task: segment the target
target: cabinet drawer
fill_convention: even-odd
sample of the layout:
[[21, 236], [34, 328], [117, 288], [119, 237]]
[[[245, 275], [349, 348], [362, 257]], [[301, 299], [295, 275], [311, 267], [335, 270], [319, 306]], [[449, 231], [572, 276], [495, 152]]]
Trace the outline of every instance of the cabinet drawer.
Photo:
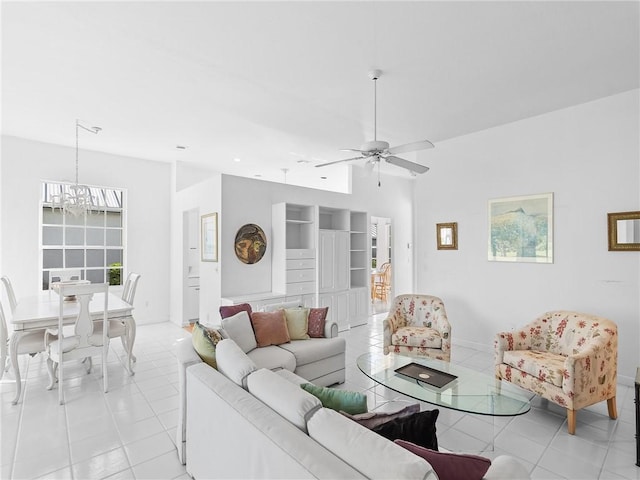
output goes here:
[[315, 249], [286, 249], [286, 258], [288, 259], [315, 258]]
[[287, 283], [286, 288], [286, 294], [288, 295], [301, 294], [305, 294], [314, 293], [315, 289], [315, 282], [309, 281], [310, 282]]
[[315, 269], [305, 269], [301, 270], [288, 270], [286, 273], [286, 282], [289, 283], [306, 282], [315, 280]]
[[303, 258], [299, 259], [288, 259], [286, 262], [286, 269], [288, 270], [311, 269], [315, 269], [315, 259], [312, 258], [308, 259]]

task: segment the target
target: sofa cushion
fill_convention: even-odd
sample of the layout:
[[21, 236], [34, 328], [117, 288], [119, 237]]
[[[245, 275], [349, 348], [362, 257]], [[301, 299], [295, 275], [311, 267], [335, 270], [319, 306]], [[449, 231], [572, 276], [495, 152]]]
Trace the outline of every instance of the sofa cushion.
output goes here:
[[280, 309], [272, 312], [253, 312], [251, 315], [251, 323], [255, 333], [255, 337], [258, 347], [265, 347], [271, 345], [279, 345], [290, 341], [284, 310]]
[[225, 332], [226, 336], [234, 341], [244, 353], [246, 353], [256, 348], [257, 345], [255, 336], [248, 313], [243, 310], [230, 317], [222, 319], [222, 326]]
[[392, 441], [398, 439], [405, 440], [413, 443], [436, 451], [438, 447], [436, 432], [436, 421], [440, 411], [436, 408], [435, 410], [425, 411], [413, 414], [408, 416], [395, 419], [373, 428], [372, 431]]
[[295, 357], [297, 367], [316, 362], [323, 359], [342, 354], [345, 352], [345, 347], [346, 343], [344, 338], [338, 337], [328, 339], [324, 338], [322, 339], [312, 338], [305, 341], [300, 340], [285, 344], [280, 345], [280, 348], [284, 349], [292, 353]]
[[306, 392], [290, 381], [265, 368], [253, 372], [248, 376], [247, 381], [248, 391], [253, 395], [307, 434], [306, 421], [323, 405], [316, 397]]
[[275, 373], [290, 382], [298, 386], [303, 385], [301, 384], [309, 383], [307, 379], [302, 378], [291, 371], [285, 369], [281, 369], [274, 372]]
[[562, 387], [563, 375], [566, 357], [549, 352], [543, 352], [532, 350], [512, 350], [504, 352], [503, 362], [512, 367], [533, 376], [541, 381], [549, 383], [558, 387]]
[[323, 307], [321, 308], [311, 308], [309, 312], [308, 321], [308, 333], [311, 338], [322, 338], [326, 335], [324, 334], [326, 319], [328, 311], [328, 307]]
[[284, 309], [288, 332], [291, 340], [306, 340], [310, 338], [307, 332], [308, 328], [308, 322], [309, 308], [298, 307], [296, 308], [290, 308]]
[[319, 399], [324, 407], [339, 411], [343, 411], [352, 414], [367, 413], [367, 399], [366, 395], [360, 392], [356, 392], [319, 386], [314, 385], [310, 383], [300, 385], [300, 387]]
[[246, 303], [241, 304], [225, 306], [219, 306], [219, 312], [222, 319], [230, 317], [242, 311], [246, 311], [249, 316], [252, 312], [252, 308], [250, 304]]
[[246, 380], [247, 376], [257, 369], [255, 364], [232, 339], [223, 339], [216, 345], [216, 360], [219, 371], [233, 382], [246, 389]]
[[440, 480], [482, 480], [491, 465], [491, 460], [484, 457], [474, 455], [435, 451], [403, 440], [395, 440], [395, 443], [428, 461], [437, 474]]
[[409, 326], [399, 328], [392, 334], [391, 339], [392, 345], [399, 345], [412, 347], [433, 348], [438, 349], [442, 347], [442, 339], [438, 331], [432, 328], [427, 327]]
[[218, 330], [205, 327], [196, 321], [193, 326], [192, 335], [192, 341], [193, 347], [203, 361], [212, 367], [217, 369], [216, 356], [216, 345], [223, 339]]
[[352, 466], [365, 476], [372, 479], [410, 478], [414, 479], [437, 480], [437, 476], [428, 462], [421, 458], [348, 419], [339, 413], [322, 407], [310, 419], [307, 424], [309, 435], [320, 444], [347, 463]]
[[293, 354], [277, 346], [266, 346], [268, 347], [257, 348], [251, 351], [247, 354], [254, 363], [262, 368], [266, 368], [273, 370], [285, 369], [293, 372], [296, 368], [296, 360]]
[[399, 410], [394, 412], [382, 412], [372, 411], [360, 414], [352, 415], [343, 411], [340, 412], [348, 418], [367, 428], [372, 429], [389, 421], [411, 415], [420, 411], [420, 404], [418, 403], [407, 405]]

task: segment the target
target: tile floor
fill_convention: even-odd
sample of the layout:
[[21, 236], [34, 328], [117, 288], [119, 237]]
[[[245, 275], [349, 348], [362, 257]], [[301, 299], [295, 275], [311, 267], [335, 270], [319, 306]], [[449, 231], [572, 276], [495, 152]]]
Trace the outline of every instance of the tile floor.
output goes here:
[[[108, 367], [110, 387], [108, 394], [102, 393], [100, 365], [88, 376], [81, 367], [68, 367], [65, 385], [66, 404], [62, 407], [57, 404], [58, 390], [47, 391], [46, 362], [41, 355], [21, 358], [22, 371], [26, 381], [22, 400], [17, 406], [10, 405], [16, 389], [12, 375], [8, 372], [0, 383], [0, 479], [190, 479], [183, 466], [179, 464], [174, 444], [178, 401], [177, 370], [174, 353], [177, 343], [189, 338], [189, 334], [173, 324], [164, 323], [138, 327], [135, 351], [138, 359], [135, 376], [129, 377], [119, 363], [124, 351], [118, 341], [113, 343]], [[441, 409], [438, 421], [438, 439], [442, 446], [482, 454], [491, 457], [506, 453], [516, 456], [530, 469], [533, 479], [640, 479], [640, 468], [635, 466], [635, 424], [633, 388], [619, 385], [618, 396], [618, 420], [608, 420], [605, 404], [582, 410], [578, 415], [577, 435], [567, 435], [564, 410], [534, 398], [532, 410], [523, 416], [496, 419]], [[368, 396], [370, 407], [398, 398], [398, 394], [375, 385], [356, 368], [355, 360], [362, 352], [381, 349], [383, 313], [371, 317], [369, 324], [341, 333], [347, 340], [347, 380], [340, 388], [364, 391]], [[454, 344], [452, 361], [488, 373], [492, 372], [492, 354], [459, 347]], [[434, 408], [424, 403], [423, 409]]]

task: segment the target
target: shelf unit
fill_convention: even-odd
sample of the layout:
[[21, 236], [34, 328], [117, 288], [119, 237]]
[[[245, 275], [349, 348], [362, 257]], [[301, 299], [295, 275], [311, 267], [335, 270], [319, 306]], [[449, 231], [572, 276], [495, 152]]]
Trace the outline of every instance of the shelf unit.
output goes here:
[[367, 287], [369, 283], [369, 262], [369, 239], [368, 216], [366, 212], [358, 212], [352, 211], [350, 214], [350, 288], [357, 288]]
[[[283, 203], [279, 203], [272, 206], [273, 255], [272, 274], [272, 291], [286, 295], [316, 295], [316, 244], [317, 208], [313, 206]], [[309, 301], [315, 304], [315, 297]]]

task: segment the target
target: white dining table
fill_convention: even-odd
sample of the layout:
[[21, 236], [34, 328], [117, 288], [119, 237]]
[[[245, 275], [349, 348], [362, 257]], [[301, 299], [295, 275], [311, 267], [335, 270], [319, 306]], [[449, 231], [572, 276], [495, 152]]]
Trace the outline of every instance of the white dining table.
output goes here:
[[[13, 330], [9, 347], [9, 352], [16, 381], [16, 396], [12, 403], [16, 404], [20, 398], [22, 385], [17, 357], [17, 352], [21, 337], [31, 331], [58, 327], [60, 301], [58, 294], [52, 291], [46, 291], [34, 296], [19, 298], [11, 322]], [[135, 337], [135, 323], [131, 314], [134, 307], [116, 295], [109, 292], [108, 297], [108, 319], [122, 318], [132, 332], [131, 343]], [[65, 325], [74, 323], [79, 311], [79, 304], [75, 301], [64, 301], [64, 314], [63, 321]], [[104, 305], [104, 294], [96, 293], [89, 304], [89, 313], [99, 319], [103, 313]]]

